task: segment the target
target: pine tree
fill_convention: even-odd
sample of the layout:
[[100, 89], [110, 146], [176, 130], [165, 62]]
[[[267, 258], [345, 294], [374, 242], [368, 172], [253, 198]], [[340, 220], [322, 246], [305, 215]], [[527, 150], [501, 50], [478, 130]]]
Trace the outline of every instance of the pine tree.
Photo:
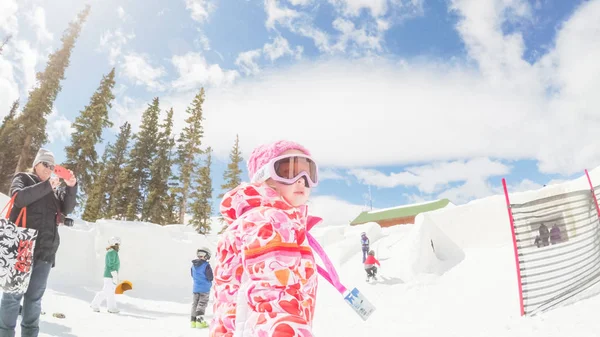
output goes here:
[[240, 150], [239, 145], [239, 137], [240, 136], [236, 135], [236, 139], [233, 147], [230, 153], [230, 162], [227, 167], [223, 175], [224, 183], [220, 186], [223, 191], [219, 196], [219, 198], [222, 198], [226, 192], [227, 192], [238, 186], [241, 182], [241, 175], [242, 171], [239, 164], [243, 161]]
[[102, 209], [102, 218], [109, 218], [118, 215], [124, 215], [125, 211], [112, 213], [113, 208], [120, 204], [120, 198], [124, 195], [124, 191], [121, 188], [119, 179], [123, 170], [123, 166], [127, 163], [128, 147], [131, 136], [131, 125], [126, 121], [120, 128], [120, 132], [114, 146], [109, 146], [109, 156], [106, 175], [106, 187], [108, 194], [105, 208]]
[[180, 184], [178, 191], [179, 207], [179, 220], [183, 222], [185, 218], [185, 214], [187, 210], [188, 198], [193, 180], [193, 171], [196, 166], [198, 156], [202, 154], [201, 146], [203, 135], [203, 125], [202, 127], [203, 113], [202, 106], [204, 102], [204, 88], [201, 88], [199, 92], [195, 97], [192, 103], [186, 110], [188, 117], [185, 121], [188, 125], [181, 132], [178, 142], [178, 153], [177, 164], [180, 170], [179, 178]]
[[18, 99], [13, 102], [13, 103], [10, 110], [8, 115], [5, 116], [0, 127], [0, 137], [2, 137], [3, 132], [6, 126], [13, 121], [16, 115], [19, 105], [19, 101]]
[[133, 167], [128, 165], [121, 170], [117, 178], [117, 182], [115, 185], [109, 201], [111, 203], [108, 209], [108, 218], [122, 220], [126, 220], [129, 207], [133, 200], [138, 194], [134, 191], [133, 172]]
[[[230, 154], [230, 162], [227, 167], [223, 175], [224, 183], [220, 186], [223, 191], [218, 197], [219, 199], [223, 198], [224, 194], [229, 191], [238, 186], [241, 182], [241, 172], [240, 164], [243, 160], [240, 150], [239, 145], [239, 137], [240, 136], [236, 135], [236, 139], [234, 145]], [[224, 232], [228, 228], [225, 224], [219, 233], [220, 234]], [[225, 221], [221, 215], [219, 219], [222, 224]]]
[[168, 202], [170, 198], [169, 193], [169, 179], [171, 176], [171, 168], [173, 160], [172, 155], [175, 144], [172, 134], [173, 122], [173, 109], [171, 108], [167, 113], [166, 119], [159, 137], [159, 143], [157, 156], [151, 166], [151, 179], [149, 183], [148, 194], [144, 208], [144, 213], [149, 221], [156, 224], [165, 225], [167, 221]]
[[148, 217], [143, 213], [143, 206], [146, 198], [149, 181], [151, 177], [150, 172], [151, 163], [155, 160], [158, 144], [158, 121], [160, 112], [159, 103], [159, 98], [155, 97], [142, 116], [142, 122], [140, 130], [136, 136], [136, 142], [131, 152], [129, 165], [131, 174], [130, 179], [133, 188], [129, 191], [126, 218], [129, 222], [138, 219], [145, 221]]
[[184, 221], [180, 221], [179, 216], [178, 206], [179, 204], [177, 196], [177, 188], [170, 187], [169, 193], [166, 202], [166, 211], [165, 220], [164, 220], [166, 224], [180, 224]]
[[18, 161], [12, 170], [17, 172], [25, 170], [31, 164], [38, 149], [47, 142], [46, 127], [46, 116], [50, 114], [55, 100], [61, 89], [60, 81], [64, 79], [65, 71], [69, 64], [69, 60], [76, 41], [80, 33], [82, 26], [91, 10], [89, 4], [78, 16], [76, 20], [71, 23], [61, 39], [63, 43], [62, 48], [49, 56], [46, 68], [44, 71], [37, 74], [38, 85], [29, 93], [29, 98], [22, 112], [16, 120], [19, 132], [15, 135], [16, 141], [16, 148]]
[[108, 113], [112, 101], [115, 97], [112, 92], [115, 82], [115, 69], [113, 68], [108, 75], [104, 75], [98, 88], [91, 98], [90, 103], [81, 112], [73, 124], [74, 131], [71, 136], [71, 145], [66, 147], [66, 167], [72, 170], [77, 176], [79, 188], [83, 194], [88, 194], [91, 184], [93, 175], [98, 176], [97, 157], [95, 146], [102, 141], [102, 134], [103, 128], [112, 127], [112, 123], [109, 119]]
[[15, 136], [18, 130], [15, 118], [19, 105], [19, 101], [18, 99], [14, 101], [9, 113], [3, 120], [2, 124], [0, 127], [0, 152], [0, 192], [9, 193], [9, 190], [16, 163], [16, 158], [17, 146], [15, 140], [19, 138]]
[[110, 142], [106, 147], [100, 163], [96, 163], [95, 175], [93, 177], [93, 184], [88, 185], [89, 194], [86, 199], [84, 211], [82, 215], [82, 219], [90, 222], [94, 222], [102, 216], [102, 211], [106, 204], [107, 180], [108, 171], [107, 166], [109, 161], [108, 160], [111, 150]]
[[212, 160], [211, 155], [211, 148], [209, 147], [206, 151], [206, 156], [205, 165], [199, 169], [196, 180], [196, 188], [191, 196], [194, 200], [191, 206], [192, 212], [192, 218], [190, 223], [196, 230], [199, 234], [206, 234], [210, 232], [211, 228], [211, 221], [212, 209], [211, 202], [213, 190], [212, 184], [211, 171]]

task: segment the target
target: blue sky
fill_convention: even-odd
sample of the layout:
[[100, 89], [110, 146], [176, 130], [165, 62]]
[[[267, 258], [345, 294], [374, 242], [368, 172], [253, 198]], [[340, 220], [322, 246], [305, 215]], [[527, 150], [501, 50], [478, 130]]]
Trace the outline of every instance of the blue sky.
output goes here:
[[[110, 114], [115, 128], [104, 133], [105, 141], [113, 141], [119, 125], [128, 120], [137, 128], [143, 109], [157, 95], [163, 110], [174, 107], [178, 131], [182, 126], [186, 108], [200, 87], [206, 87], [206, 143], [215, 149], [214, 181], [216, 197], [231, 146], [237, 133], [246, 158], [255, 145], [283, 138], [299, 141], [311, 149], [321, 166], [323, 179], [310, 204], [340, 222], [363, 209], [369, 185], [375, 209], [447, 197], [457, 204], [499, 193], [501, 177], [506, 177], [513, 191], [533, 189], [578, 176], [585, 169], [600, 166], [600, 147], [598, 140], [600, 99], [593, 89], [600, 87], [600, 40], [600, 1], [546, 0], [247, 0], [92, 1], [92, 12], [75, 48], [49, 123], [50, 147], [62, 161], [72, 122], [86, 104], [104, 74], [117, 67], [116, 99]], [[35, 84], [35, 71], [43, 70], [48, 54], [59, 46], [61, 33], [86, 3], [78, 0], [26, 1], [7, 0], [0, 3], [0, 36], [14, 35], [0, 62], [0, 118], [18, 96], [24, 104], [28, 90]]]

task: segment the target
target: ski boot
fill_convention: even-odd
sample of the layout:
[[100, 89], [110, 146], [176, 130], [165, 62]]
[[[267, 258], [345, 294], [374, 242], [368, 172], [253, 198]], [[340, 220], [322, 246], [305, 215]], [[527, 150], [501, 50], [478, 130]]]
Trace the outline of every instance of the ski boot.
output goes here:
[[203, 316], [198, 316], [196, 320], [195, 328], [201, 329], [206, 328], [208, 327], [208, 323], [204, 320]]

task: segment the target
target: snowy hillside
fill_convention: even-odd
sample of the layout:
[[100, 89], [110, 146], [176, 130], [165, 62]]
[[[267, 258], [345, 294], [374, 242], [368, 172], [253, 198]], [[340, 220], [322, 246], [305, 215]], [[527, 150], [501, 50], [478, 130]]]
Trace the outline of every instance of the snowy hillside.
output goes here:
[[[532, 318], [520, 318], [514, 259], [508, 216], [503, 196], [494, 196], [462, 205], [420, 215], [415, 224], [382, 229], [372, 223], [359, 226], [326, 226], [312, 230], [338, 268], [342, 283], [349, 288], [357, 286], [378, 309], [365, 323], [351, 309], [332, 286], [321, 279], [314, 328], [316, 336], [458, 336], [463, 337], [486, 336], [597, 336], [600, 326], [596, 313], [600, 297], [588, 297], [597, 290], [586, 293], [584, 300]], [[94, 224], [78, 224], [75, 228], [60, 227], [62, 242], [55, 269], [51, 273], [48, 294], [44, 297], [41, 336], [87, 337], [126, 336], [208, 336], [207, 330], [191, 330], [188, 323], [191, 294], [190, 262], [197, 247], [205, 245], [214, 248], [217, 235], [200, 236], [185, 226], [160, 227], [152, 224], [108, 221], [100, 221]], [[96, 291], [101, 288], [102, 261], [107, 238], [114, 235], [122, 236], [121, 261], [122, 277], [133, 282], [134, 289], [117, 297], [122, 314], [93, 313], [88, 306]], [[379, 282], [367, 284], [361, 262], [359, 234], [366, 231], [382, 264]], [[529, 192], [511, 194], [512, 202], [519, 202], [554, 193], [589, 188], [583, 176], [574, 181]], [[600, 168], [590, 172], [593, 181], [600, 185]], [[64, 312], [68, 318], [60, 319], [50, 316], [54, 312]], [[4, 196], [0, 196], [0, 202], [5, 203]]]

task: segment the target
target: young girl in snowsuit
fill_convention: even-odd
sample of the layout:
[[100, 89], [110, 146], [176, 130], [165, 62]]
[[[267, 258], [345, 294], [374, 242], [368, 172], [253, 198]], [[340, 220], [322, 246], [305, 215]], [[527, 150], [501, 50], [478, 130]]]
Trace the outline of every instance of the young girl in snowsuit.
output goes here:
[[380, 266], [380, 262], [375, 258], [375, 252], [372, 250], [370, 250], [366, 259], [364, 263], [364, 268], [367, 274], [367, 282], [372, 278], [377, 281], [376, 273], [377, 275], [377, 268], [375, 265], [376, 263], [379, 267]]
[[116, 237], [112, 237], [109, 241], [109, 247], [106, 248], [107, 250], [105, 257], [104, 284], [103, 289], [97, 293], [91, 304], [93, 311], [98, 312], [100, 311], [100, 306], [105, 299], [107, 302], [107, 308], [109, 313], [119, 313], [119, 309], [117, 309], [115, 297], [115, 289], [119, 282], [118, 274], [120, 267], [120, 262], [118, 253], [121, 242], [120, 238]]
[[212, 284], [213, 276], [213, 272], [208, 260], [210, 260], [211, 253], [208, 248], [202, 248], [197, 250], [197, 259], [192, 260], [191, 274], [193, 281], [193, 300], [191, 312], [191, 328], [206, 328], [208, 325], [204, 318], [205, 311], [209, 300], [209, 294]]
[[215, 293], [214, 316], [209, 329], [210, 337], [233, 336], [259, 336], [264, 337], [283, 336], [312, 337], [312, 326], [317, 288], [317, 270], [314, 257], [306, 236], [307, 230], [322, 220], [308, 216], [306, 204], [312, 188], [317, 185], [317, 166], [307, 149], [300, 145], [289, 141], [280, 141], [254, 149], [248, 161], [248, 169], [251, 180], [250, 184], [243, 183], [225, 195], [221, 204], [221, 213], [229, 225], [217, 245], [215, 271]]

